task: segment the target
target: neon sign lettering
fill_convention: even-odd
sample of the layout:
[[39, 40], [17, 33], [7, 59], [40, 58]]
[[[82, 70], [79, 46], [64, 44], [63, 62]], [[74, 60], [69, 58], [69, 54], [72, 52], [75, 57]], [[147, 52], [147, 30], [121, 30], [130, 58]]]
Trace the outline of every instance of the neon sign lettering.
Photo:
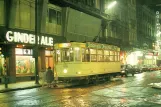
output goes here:
[[[35, 35], [31, 34], [17, 32], [9, 31], [7, 31], [6, 36], [6, 38], [8, 42], [23, 43], [31, 44], [35, 44], [35, 37], [36, 39]], [[50, 46], [53, 46], [53, 38], [52, 37], [44, 36], [38, 36], [38, 44]]]

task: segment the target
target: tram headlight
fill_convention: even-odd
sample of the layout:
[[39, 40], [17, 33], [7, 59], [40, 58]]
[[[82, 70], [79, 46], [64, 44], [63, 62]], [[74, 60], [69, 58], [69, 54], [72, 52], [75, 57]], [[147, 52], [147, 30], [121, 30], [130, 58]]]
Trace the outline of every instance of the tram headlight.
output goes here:
[[63, 72], [66, 73], [68, 72], [67, 69], [64, 69]]
[[124, 69], [122, 72], [121, 70], [121, 73], [125, 73]]
[[77, 74], [81, 74], [81, 72], [77, 72]]

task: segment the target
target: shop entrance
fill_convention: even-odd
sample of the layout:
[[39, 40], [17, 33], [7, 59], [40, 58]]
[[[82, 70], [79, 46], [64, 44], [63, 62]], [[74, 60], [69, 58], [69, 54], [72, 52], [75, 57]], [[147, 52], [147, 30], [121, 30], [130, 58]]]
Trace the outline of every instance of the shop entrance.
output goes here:
[[50, 66], [53, 70], [53, 57], [49, 56], [46, 56], [46, 60], [45, 58], [46, 62], [46, 68], [48, 68]]
[[53, 52], [49, 50], [45, 50], [45, 56], [46, 68], [50, 67], [49, 66], [53, 69], [54, 65], [53, 67], [53, 53], [52, 55]]

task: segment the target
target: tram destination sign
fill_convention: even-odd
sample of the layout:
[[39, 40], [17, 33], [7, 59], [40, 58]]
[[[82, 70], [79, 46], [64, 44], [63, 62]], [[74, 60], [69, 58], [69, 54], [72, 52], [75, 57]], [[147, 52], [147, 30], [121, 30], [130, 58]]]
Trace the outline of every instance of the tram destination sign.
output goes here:
[[101, 44], [97, 43], [87, 42], [86, 45], [88, 48], [103, 49], [112, 50], [119, 51], [119, 48], [117, 46], [105, 44]]
[[[34, 44], [35, 44], [36, 40], [35, 41], [36, 37], [34, 34], [23, 33], [19, 32], [7, 31], [6, 34], [6, 38], [8, 42], [19, 43]], [[38, 44], [43, 45], [49, 46], [53, 46], [53, 38], [52, 37], [44, 36], [38, 36]]]

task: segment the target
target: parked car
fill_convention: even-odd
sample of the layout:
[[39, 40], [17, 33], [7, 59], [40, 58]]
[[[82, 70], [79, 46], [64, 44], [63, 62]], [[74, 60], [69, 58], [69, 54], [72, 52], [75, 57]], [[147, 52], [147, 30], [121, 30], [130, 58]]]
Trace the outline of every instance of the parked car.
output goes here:
[[150, 65], [149, 68], [150, 71], [154, 71], [159, 70], [159, 67], [156, 65]]
[[149, 65], [142, 65], [142, 70], [143, 72], [150, 71], [150, 69]]
[[130, 73], [133, 77], [135, 73], [135, 69], [132, 65], [128, 64], [124, 64], [126, 65], [121, 65], [121, 73], [122, 77], [124, 75], [127, 77]]
[[133, 67], [135, 71], [135, 73], [142, 73], [142, 67], [139, 65], [133, 65]]
[[161, 64], [159, 67], [158, 65], [158, 70], [161, 70]]

